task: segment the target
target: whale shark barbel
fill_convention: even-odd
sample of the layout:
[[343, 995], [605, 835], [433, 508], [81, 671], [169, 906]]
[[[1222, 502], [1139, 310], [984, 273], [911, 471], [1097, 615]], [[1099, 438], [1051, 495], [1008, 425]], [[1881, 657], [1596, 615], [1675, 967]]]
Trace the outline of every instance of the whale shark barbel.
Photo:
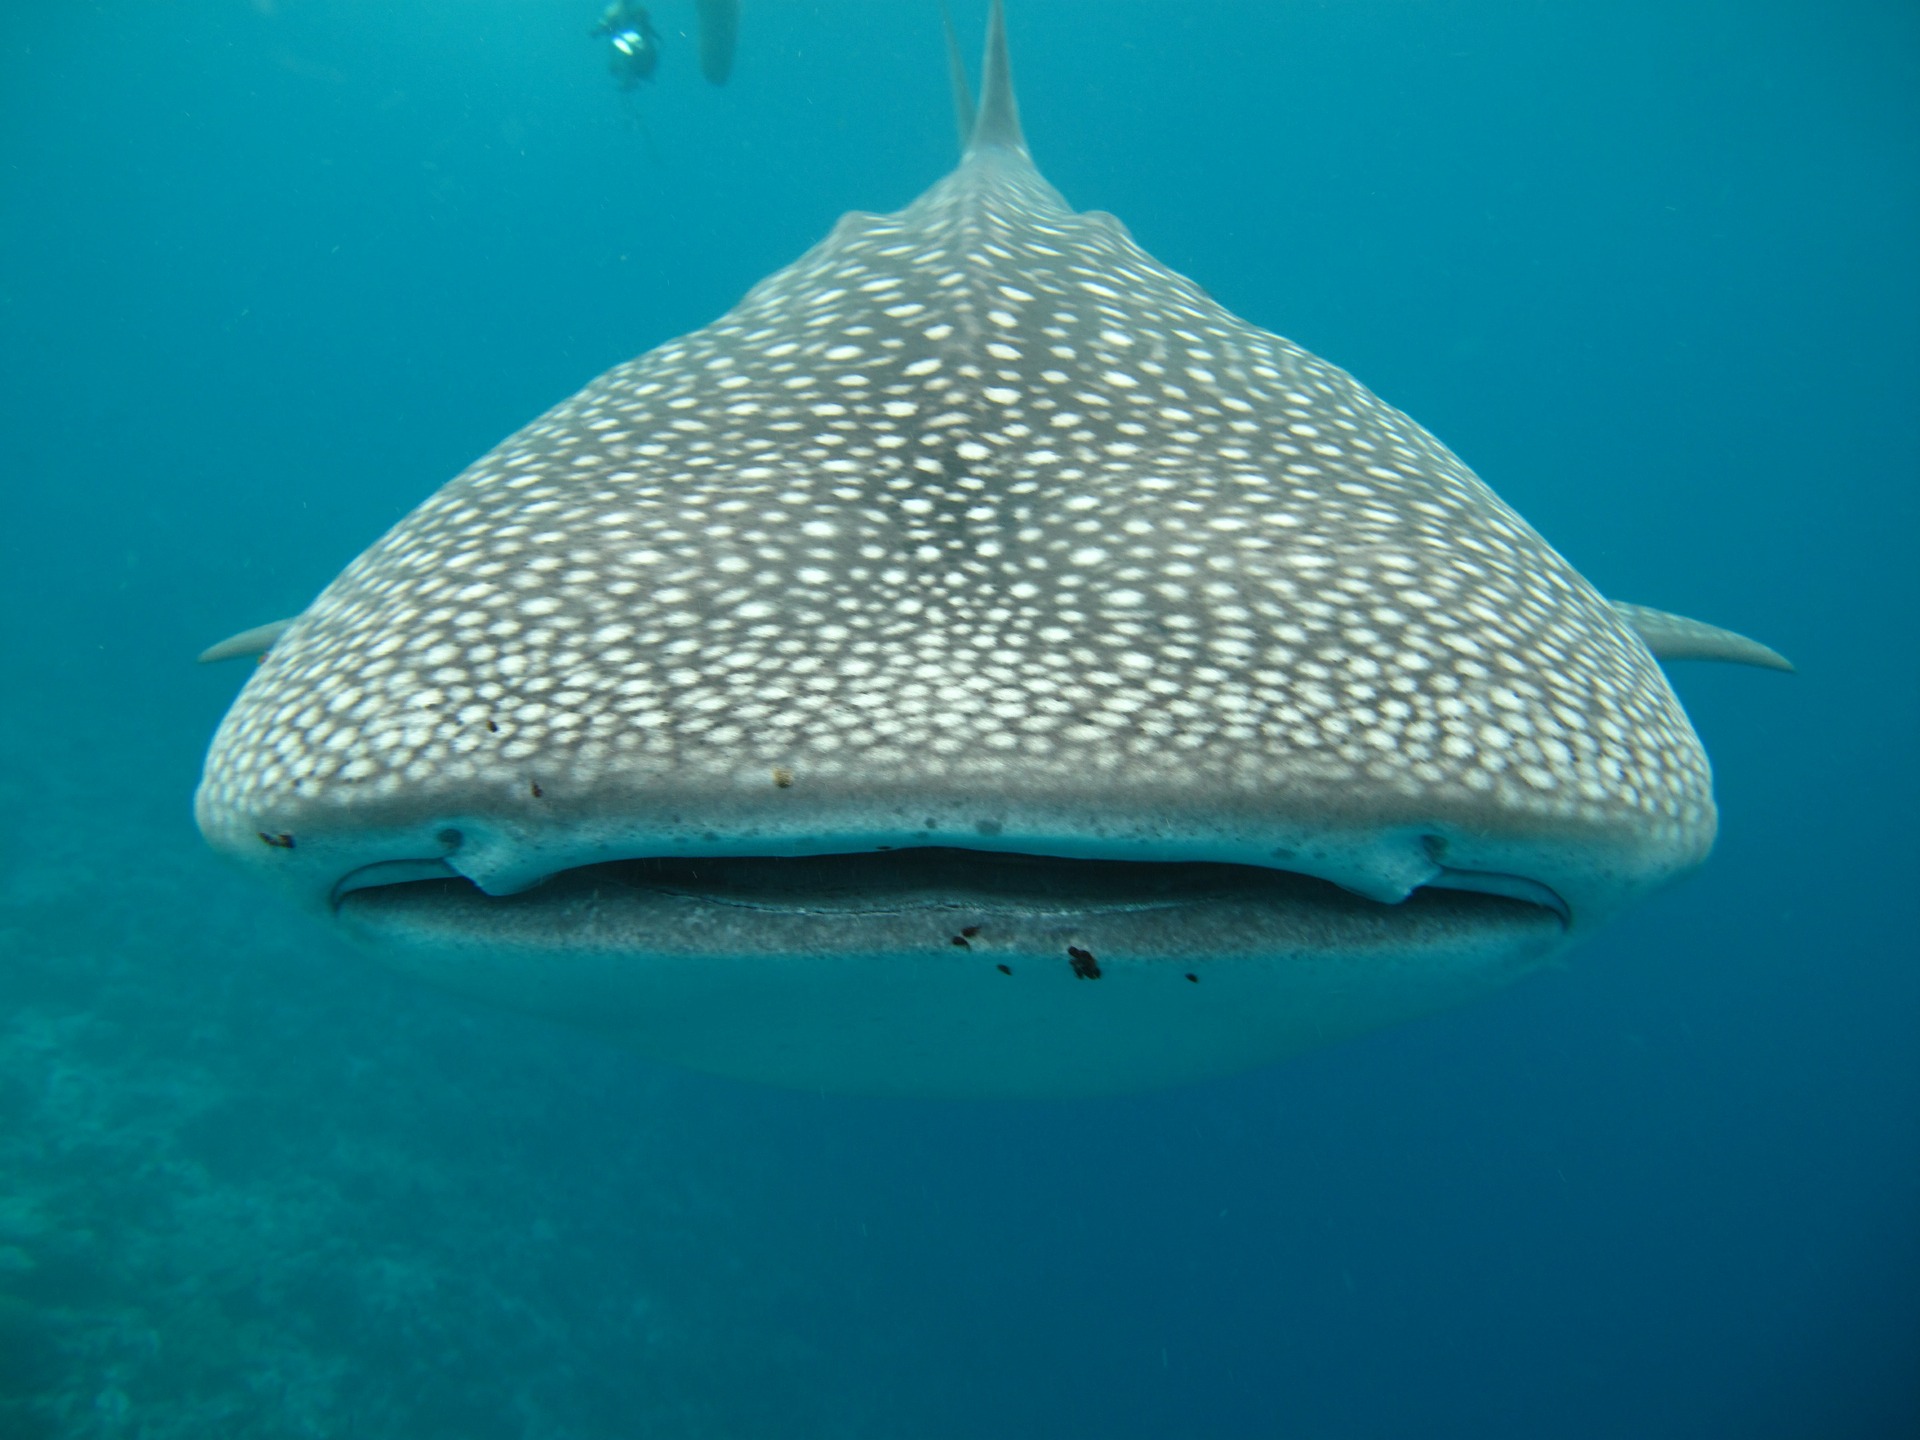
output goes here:
[[208, 652], [266, 651], [214, 738], [196, 806], [207, 839], [398, 968], [459, 990], [603, 1031], [650, 1054], [719, 1073], [848, 1092], [1045, 1095], [1136, 1089], [1228, 1073], [1481, 994], [1522, 976], [1706, 857], [1717, 827], [1708, 761], [1656, 655], [1786, 664], [1764, 646], [1696, 621], [1608, 601], [1434, 437], [1335, 366], [1233, 315], [1143, 251], [1112, 216], [1074, 212], [1036, 170], [1023, 137], [998, 0], [959, 166], [898, 214], [856, 213], [714, 323], [608, 372], [480, 458], [349, 565], [300, 616]]

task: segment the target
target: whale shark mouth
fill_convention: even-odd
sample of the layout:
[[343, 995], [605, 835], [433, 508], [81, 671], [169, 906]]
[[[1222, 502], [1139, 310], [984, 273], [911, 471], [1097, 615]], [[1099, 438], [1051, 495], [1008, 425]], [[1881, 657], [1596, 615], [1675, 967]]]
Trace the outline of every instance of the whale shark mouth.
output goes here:
[[[1164, 930], [1166, 918], [1235, 915], [1243, 944], [1278, 928], [1296, 946], [1331, 923], [1458, 929], [1569, 928], [1571, 912], [1554, 890], [1523, 877], [1447, 871], [1395, 904], [1369, 899], [1314, 876], [1269, 867], [1221, 862], [1114, 860], [924, 846], [871, 852], [793, 856], [649, 856], [573, 867], [512, 895], [492, 895], [440, 862], [390, 862], [358, 870], [336, 888], [333, 908], [344, 924], [368, 938], [393, 925], [452, 933], [541, 917], [555, 946], [568, 946], [570, 927], [607, 939], [608, 927], [629, 923], [635, 948], [698, 949], [720, 941], [727, 950], [792, 951], [807, 930], [819, 930], [842, 949], [857, 929], [893, 931], [886, 944], [910, 950], [917, 921], [923, 943], [984, 951], [1033, 948], [1019, 941], [1035, 929], [1125, 928], [1125, 917], [1156, 917], [1149, 929]], [[1208, 941], [1198, 932], [1177, 948], [1189, 956], [1242, 945]], [[689, 934], [667, 919], [685, 920], [697, 911], [706, 917]]]
[[[845, 1093], [969, 1097], [1118, 1093], [1232, 1073], [1502, 988], [1544, 964], [1570, 940], [1567, 912], [1543, 886], [1530, 897], [1429, 884], [1390, 904], [1297, 872], [1227, 862], [1104, 860], [920, 846], [858, 855], [647, 857], [574, 866], [513, 894], [493, 895], [439, 863], [435, 874], [410, 861], [369, 868], [332, 905], [339, 928], [395, 968], [437, 985], [599, 1032], [658, 1058], [729, 1076]], [[1525, 890], [1532, 882], [1481, 876], [1483, 884]]]

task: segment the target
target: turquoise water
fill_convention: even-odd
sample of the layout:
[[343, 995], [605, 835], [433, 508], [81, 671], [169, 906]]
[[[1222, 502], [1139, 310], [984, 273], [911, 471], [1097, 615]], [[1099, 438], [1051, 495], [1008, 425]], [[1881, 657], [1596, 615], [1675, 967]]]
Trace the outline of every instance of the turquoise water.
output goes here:
[[852, 1102], [736, 1085], [652, 1065], [582, 1036], [407, 985], [326, 937], [203, 850], [187, 809], [204, 744], [242, 674], [190, 663], [210, 640], [298, 608], [373, 536], [480, 452], [604, 368], [711, 319], [853, 208], [898, 208], [951, 163], [951, 122], [931, 4], [746, 0], [738, 68], [723, 91], [696, 76], [688, 0], [656, 0], [666, 50], [657, 84], [622, 98], [587, 32], [592, 0], [205, 0], [192, 6], [21, 0], [0, 37], [0, 1387], [0, 1435], [475, 1437], [1894, 1436], [1920, 1432], [1920, 976], [1913, 963], [1920, 458], [1920, 11], [1897, 3], [1285, 4], [1015, 0], [1014, 55], [1035, 156], [1070, 201], [1119, 213], [1144, 245], [1235, 310], [1344, 366], [1449, 443], [1606, 592], [1732, 624], [1793, 656], [1797, 677], [1695, 665], [1677, 683], [1717, 765], [1723, 839], [1711, 864], [1542, 976], [1493, 1001], [1233, 1081], [1127, 1100], [985, 1105]]

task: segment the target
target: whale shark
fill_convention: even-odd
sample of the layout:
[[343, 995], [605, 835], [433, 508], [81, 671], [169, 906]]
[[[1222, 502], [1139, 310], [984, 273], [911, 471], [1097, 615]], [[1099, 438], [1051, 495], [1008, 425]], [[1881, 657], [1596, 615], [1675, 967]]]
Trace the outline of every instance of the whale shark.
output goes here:
[[1660, 661], [1703, 657], [1790, 669], [1767, 647], [1700, 621], [1607, 599], [1438, 440], [1338, 367], [1234, 315], [1144, 251], [1114, 216], [1071, 209], [1029, 154], [995, 0], [976, 105], [956, 65], [964, 145], [957, 167], [897, 214], [855, 213], [711, 324], [616, 367], [507, 438], [399, 521], [291, 620], [245, 632], [207, 655], [261, 654], [211, 744], [195, 807], [206, 840], [391, 966], [441, 986], [597, 1031], [659, 1059], [735, 1077], [849, 1093], [1033, 1096], [1115, 1093], [1223, 1076], [1485, 994], [1527, 975], [1707, 857], [1717, 825], [1708, 760]]

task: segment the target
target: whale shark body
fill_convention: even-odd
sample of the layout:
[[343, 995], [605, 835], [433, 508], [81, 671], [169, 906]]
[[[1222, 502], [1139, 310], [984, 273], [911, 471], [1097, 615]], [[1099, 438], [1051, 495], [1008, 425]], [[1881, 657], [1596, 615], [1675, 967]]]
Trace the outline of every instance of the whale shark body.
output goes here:
[[996, 2], [980, 99], [959, 167], [897, 215], [855, 214], [713, 324], [610, 371], [478, 460], [355, 560], [300, 617], [215, 650], [271, 647], [218, 730], [196, 806], [207, 839], [399, 968], [459, 990], [603, 1031], [650, 1054], [721, 1073], [846, 1092], [1048, 1095], [1137, 1089], [1233, 1072], [1504, 986], [1706, 857], [1716, 828], [1708, 761], [1652, 650], [1784, 665], [1770, 650], [1700, 623], [1609, 602], [1431, 435], [1334, 366], [1234, 316], [1141, 250], [1112, 216], [1072, 211], [1035, 169], [1021, 132]]

